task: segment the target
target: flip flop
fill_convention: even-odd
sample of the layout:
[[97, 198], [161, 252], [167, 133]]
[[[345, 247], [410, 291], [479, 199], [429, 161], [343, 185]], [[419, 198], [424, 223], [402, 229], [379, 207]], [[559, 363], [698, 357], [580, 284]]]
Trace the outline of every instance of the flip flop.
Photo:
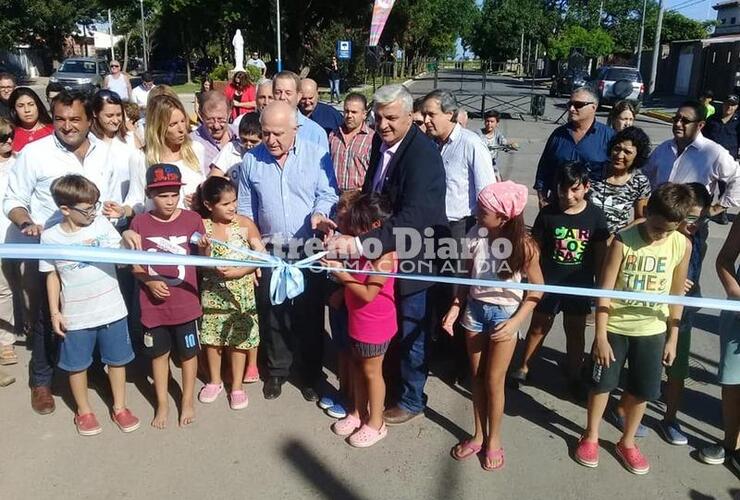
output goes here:
[[500, 449], [486, 451], [485, 458], [492, 460], [500, 461], [498, 465], [491, 467], [487, 467], [484, 460], [482, 463], [482, 468], [487, 471], [492, 471], [504, 468], [504, 448], [498, 448]]
[[[464, 460], [470, 457], [479, 453], [482, 449], [482, 445], [475, 443], [470, 440], [466, 440], [457, 444], [451, 449], [450, 453], [453, 459], [460, 461]], [[456, 449], [460, 447], [462, 453], [456, 453]]]

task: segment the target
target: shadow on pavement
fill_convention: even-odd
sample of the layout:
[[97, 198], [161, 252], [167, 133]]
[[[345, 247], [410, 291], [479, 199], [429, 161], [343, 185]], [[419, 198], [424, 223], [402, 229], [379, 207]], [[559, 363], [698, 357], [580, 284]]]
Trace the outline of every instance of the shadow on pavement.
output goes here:
[[309, 449], [301, 442], [294, 439], [288, 441], [283, 448], [282, 452], [294, 469], [302, 475], [305, 480], [309, 482], [320, 491], [322, 497], [334, 499], [353, 500], [361, 500], [364, 498], [354, 492], [336, 475]]

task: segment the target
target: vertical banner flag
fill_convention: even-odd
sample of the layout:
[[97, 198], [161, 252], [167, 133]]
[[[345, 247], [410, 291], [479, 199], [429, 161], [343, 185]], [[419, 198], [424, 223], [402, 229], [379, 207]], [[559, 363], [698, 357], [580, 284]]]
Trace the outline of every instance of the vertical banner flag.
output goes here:
[[395, 2], [395, 0], [375, 0], [374, 5], [370, 31], [369, 46], [377, 46], [388, 17]]

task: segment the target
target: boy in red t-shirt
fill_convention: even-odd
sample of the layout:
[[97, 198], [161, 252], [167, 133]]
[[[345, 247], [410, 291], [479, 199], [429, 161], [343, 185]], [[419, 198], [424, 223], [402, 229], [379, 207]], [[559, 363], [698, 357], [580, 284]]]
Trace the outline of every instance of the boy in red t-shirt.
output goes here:
[[[182, 410], [179, 421], [180, 426], [189, 425], [194, 419], [194, 394], [199, 346], [198, 320], [202, 315], [202, 309], [200, 304], [196, 268], [189, 266], [145, 266], [135, 265], [133, 269], [134, 275], [140, 282], [141, 321], [144, 332], [144, 353], [152, 359], [153, 378], [157, 399], [157, 409], [151, 425], [162, 430], [166, 425], [169, 411], [168, 396], [169, 364], [170, 352], [174, 346], [180, 357], [182, 369]], [[178, 167], [170, 164], [155, 164], [148, 169], [146, 175], [146, 194], [155, 207], [149, 212], [135, 216], [129, 229], [140, 236], [142, 249], [151, 252], [165, 252], [182, 255], [198, 253], [189, 240], [194, 232], [205, 233], [201, 217], [194, 212], [178, 208], [182, 179]]]

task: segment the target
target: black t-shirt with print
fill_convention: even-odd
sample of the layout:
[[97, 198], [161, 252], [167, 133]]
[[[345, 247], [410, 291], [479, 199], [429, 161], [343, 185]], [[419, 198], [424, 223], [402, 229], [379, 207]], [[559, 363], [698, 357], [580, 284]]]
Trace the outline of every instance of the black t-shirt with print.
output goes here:
[[641, 199], [649, 198], [651, 191], [650, 183], [646, 176], [639, 172], [634, 172], [627, 183], [620, 186], [612, 184], [605, 180], [591, 180], [590, 199], [595, 205], [603, 210], [611, 233], [615, 233], [627, 226], [633, 219], [632, 215], [635, 202]]
[[610, 234], [603, 211], [588, 201], [586, 208], [578, 214], [569, 215], [563, 212], [556, 202], [543, 208], [538, 215], [532, 228], [532, 235], [540, 245], [541, 253], [541, 266], [545, 282], [549, 284], [590, 287], [594, 286], [595, 267], [594, 258], [594, 243], [607, 240]]

